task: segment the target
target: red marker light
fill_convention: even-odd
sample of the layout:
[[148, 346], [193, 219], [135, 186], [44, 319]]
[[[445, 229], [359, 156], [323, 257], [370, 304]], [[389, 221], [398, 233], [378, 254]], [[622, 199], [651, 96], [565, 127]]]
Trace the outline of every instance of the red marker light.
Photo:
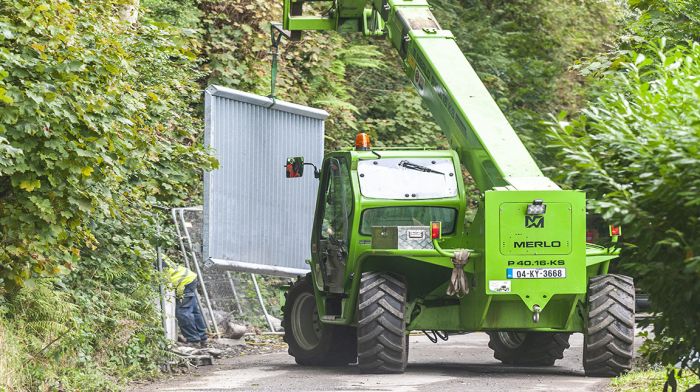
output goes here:
[[621, 234], [621, 226], [614, 225], [610, 225], [609, 229], [610, 231], [610, 236], [620, 236]]
[[431, 222], [431, 239], [435, 240], [436, 239], [440, 239], [441, 237], [441, 222]]

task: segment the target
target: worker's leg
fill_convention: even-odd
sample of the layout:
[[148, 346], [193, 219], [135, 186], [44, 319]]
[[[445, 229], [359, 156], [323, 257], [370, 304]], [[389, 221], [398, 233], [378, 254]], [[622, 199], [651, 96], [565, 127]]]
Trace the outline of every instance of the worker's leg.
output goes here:
[[[194, 301], [193, 310], [193, 314], [194, 322], [200, 342], [207, 342], [208, 336], [206, 330], [206, 324], [204, 319], [202, 313], [201, 309], [197, 301]], [[195, 281], [195, 287], [196, 288], [197, 281]]]
[[194, 290], [190, 288], [191, 284], [187, 284], [183, 298], [176, 300], [176, 317], [181, 331], [187, 342], [198, 342], [202, 339], [198, 330], [194, 313], [194, 309], [198, 308], [196, 298], [194, 295]]

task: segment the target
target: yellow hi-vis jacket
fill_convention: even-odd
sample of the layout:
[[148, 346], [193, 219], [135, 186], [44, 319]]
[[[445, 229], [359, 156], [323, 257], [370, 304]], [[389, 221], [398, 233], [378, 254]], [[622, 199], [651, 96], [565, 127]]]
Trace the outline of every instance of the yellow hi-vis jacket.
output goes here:
[[183, 266], [175, 264], [166, 258], [164, 260], [166, 267], [164, 271], [174, 289], [175, 289], [177, 297], [182, 297], [184, 294], [184, 290], [186, 285], [193, 282], [198, 277], [195, 273]]

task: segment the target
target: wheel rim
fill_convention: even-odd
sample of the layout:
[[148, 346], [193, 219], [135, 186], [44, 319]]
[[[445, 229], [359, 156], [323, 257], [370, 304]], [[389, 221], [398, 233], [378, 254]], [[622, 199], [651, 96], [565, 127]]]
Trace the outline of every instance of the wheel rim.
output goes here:
[[511, 349], [516, 349], [520, 347], [523, 343], [525, 339], [526, 335], [525, 333], [517, 332], [498, 332], [499, 338], [504, 345]]
[[320, 324], [314, 296], [310, 293], [302, 293], [294, 303], [292, 310], [291, 324], [294, 337], [297, 343], [303, 350], [308, 351], [312, 350], [317, 347], [320, 342], [322, 326]]

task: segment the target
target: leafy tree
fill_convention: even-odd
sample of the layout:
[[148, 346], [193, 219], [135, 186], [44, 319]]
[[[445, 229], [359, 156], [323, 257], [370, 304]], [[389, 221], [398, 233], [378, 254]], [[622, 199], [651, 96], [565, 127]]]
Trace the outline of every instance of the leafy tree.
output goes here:
[[561, 117], [551, 124], [551, 148], [559, 152], [561, 180], [587, 192], [591, 210], [602, 213], [607, 220], [625, 224], [625, 237], [629, 244], [624, 250], [622, 267], [635, 276], [638, 287], [649, 293], [655, 314], [653, 321], [654, 337], [645, 344], [645, 352], [651, 361], [692, 367], [695, 372], [700, 372], [698, 357], [700, 350], [700, 219], [700, 114], [697, 105], [700, 95], [697, 85], [700, 72], [700, 45], [665, 47], [665, 40], [641, 47], [643, 52], [631, 52], [620, 57], [619, 71], [608, 74], [604, 81], [606, 92], [570, 122]]
[[673, 44], [684, 42], [689, 40], [700, 41], [700, 3], [692, 0], [629, 0], [630, 7], [637, 12], [638, 17], [631, 21], [629, 28], [636, 37], [665, 37]]

